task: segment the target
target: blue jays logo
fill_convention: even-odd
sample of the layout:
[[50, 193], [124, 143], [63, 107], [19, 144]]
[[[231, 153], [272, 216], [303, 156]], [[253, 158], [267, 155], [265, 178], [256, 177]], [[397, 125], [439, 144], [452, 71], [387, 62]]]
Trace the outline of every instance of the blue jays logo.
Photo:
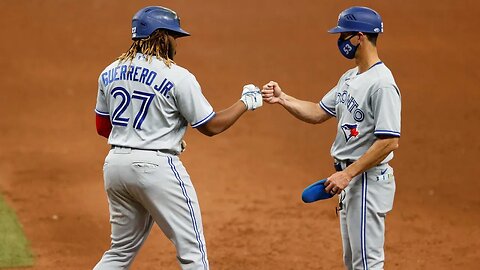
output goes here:
[[353, 137], [357, 137], [359, 135], [358, 126], [357, 124], [350, 124], [346, 123], [341, 126], [341, 127], [344, 134], [347, 142]]
[[137, 33], [135, 32], [137, 31], [136, 27], [132, 27], [132, 37], [136, 37]]

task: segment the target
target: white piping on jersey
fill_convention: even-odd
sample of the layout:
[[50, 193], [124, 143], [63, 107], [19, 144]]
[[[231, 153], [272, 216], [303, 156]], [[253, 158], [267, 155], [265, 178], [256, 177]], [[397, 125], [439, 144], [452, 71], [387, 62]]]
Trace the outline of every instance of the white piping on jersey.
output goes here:
[[333, 111], [326, 107], [326, 106], [321, 100], [319, 104], [322, 109], [323, 109], [329, 114], [335, 117], [336, 117], [336, 115]]
[[98, 114], [104, 116], [109, 116], [109, 112], [103, 112], [97, 110], [97, 109], [93, 110]]
[[400, 132], [393, 131], [387, 130], [376, 130], [374, 133], [374, 135], [389, 135], [397, 137], [400, 137]]
[[213, 110], [208, 116], [194, 124], [192, 124], [192, 128], [198, 127], [199, 126], [207, 122], [212, 118], [213, 118], [214, 115], [215, 117], [215, 113]]

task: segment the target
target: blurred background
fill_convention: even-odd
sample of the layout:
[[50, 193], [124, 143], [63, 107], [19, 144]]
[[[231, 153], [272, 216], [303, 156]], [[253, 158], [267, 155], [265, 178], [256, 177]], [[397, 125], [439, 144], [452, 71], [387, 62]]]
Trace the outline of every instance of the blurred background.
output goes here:
[[[271, 80], [278, 81], [286, 93], [301, 99], [318, 102], [336, 83], [341, 75], [355, 64], [341, 57], [336, 44], [337, 36], [325, 32], [336, 24], [339, 13], [351, 5], [369, 6], [380, 13], [384, 22], [384, 32], [378, 40], [379, 56], [392, 71], [402, 94], [402, 137], [392, 165], [395, 170], [397, 191], [393, 210], [387, 218], [386, 269], [475, 269], [480, 255], [479, 166], [474, 162], [480, 150], [478, 135], [480, 115], [478, 83], [480, 71], [476, 61], [480, 52], [478, 34], [480, 3], [472, 0], [378, 1], [285, 0], [191, 1], [31, 0], [27, 1], [1, 0], [0, 5], [3, 34], [0, 44], [0, 116], [0, 193], [15, 211], [37, 259], [33, 269], [91, 269], [109, 246], [108, 206], [103, 188], [102, 167], [104, 158], [109, 149], [105, 139], [96, 134], [94, 118], [98, 76], [103, 69], [131, 45], [131, 19], [135, 12], [147, 5], [159, 5], [171, 8], [180, 15], [182, 27], [193, 35], [178, 40], [176, 62], [194, 74], [201, 85], [204, 94], [217, 111], [227, 107], [240, 98], [242, 85], [252, 83], [261, 86]], [[334, 172], [329, 152], [335, 133], [335, 120], [318, 126], [299, 122], [278, 105], [267, 105], [253, 112], [249, 112], [233, 127], [219, 136], [209, 138], [190, 128], [186, 134], [187, 150], [181, 157], [190, 174], [199, 196], [211, 269], [343, 269], [339, 223], [335, 213], [336, 199], [308, 205], [302, 203], [300, 196], [305, 186]], [[173, 246], [155, 227], [131, 269], [178, 269]]]

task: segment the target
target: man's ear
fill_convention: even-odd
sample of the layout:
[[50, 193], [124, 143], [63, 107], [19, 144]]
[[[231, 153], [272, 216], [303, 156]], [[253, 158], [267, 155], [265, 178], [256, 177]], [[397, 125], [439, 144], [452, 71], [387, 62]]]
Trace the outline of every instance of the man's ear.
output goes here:
[[357, 36], [358, 34], [359, 36], [359, 41], [364, 41], [366, 37], [366, 35], [362, 32], [358, 32]]

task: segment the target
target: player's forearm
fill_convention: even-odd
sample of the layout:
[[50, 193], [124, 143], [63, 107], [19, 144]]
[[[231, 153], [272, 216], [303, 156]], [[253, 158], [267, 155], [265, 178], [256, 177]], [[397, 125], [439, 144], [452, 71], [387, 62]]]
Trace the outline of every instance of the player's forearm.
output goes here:
[[287, 111], [298, 119], [308, 123], [314, 124], [318, 124], [328, 120], [331, 116], [326, 113], [318, 104], [312, 102], [300, 100], [290, 96], [284, 93], [279, 97], [280, 101], [279, 102]]
[[198, 128], [204, 134], [208, 136], [213, 136], [223, 132], [233, 125], [241, 116], [247, 109], [243, 102], [239, 100], [227, 109], [217, 112], [215, 116], [209, 121], [203, 125]]
[[398, 144], [399, 138], [387, 138], [385, 139], [377, 139], [375, 142], [367, 151], [363, 156], [344, 170], [349, 176], [353, 177], [360, 174], [365, 171], [377, 165], [389, 155], [393, 151], [397, 149], [399, 145]]

